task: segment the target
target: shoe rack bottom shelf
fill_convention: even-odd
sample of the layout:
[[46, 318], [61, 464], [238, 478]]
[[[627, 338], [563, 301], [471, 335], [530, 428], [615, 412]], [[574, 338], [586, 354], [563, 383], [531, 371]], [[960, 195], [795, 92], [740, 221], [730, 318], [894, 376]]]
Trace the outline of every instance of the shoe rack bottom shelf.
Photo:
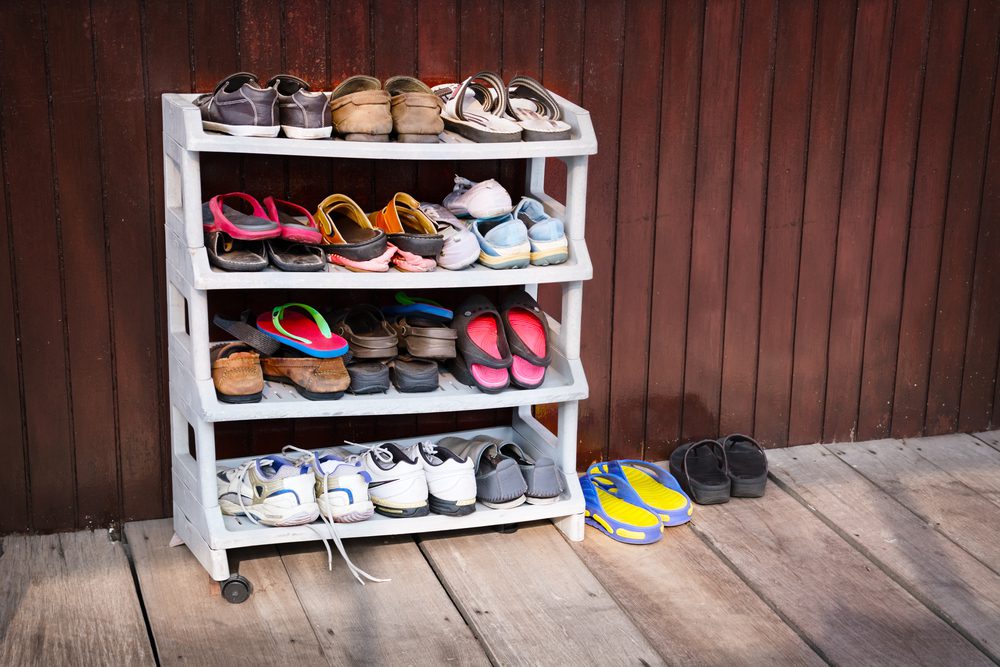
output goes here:
[[[376, 514], [370, 519], [362, 522], [336, 525], [337, 535], [343, 539], [457, 530], [582, 515], [584, 508], [581, 488], [575, 472], [563, 472], [564, 491], [555, 503], [540, 505], [526, 503], [512, 509], [492, 509], [477, 503], [476, 511], [464, 517], [452, 517], [434, 514], [412, 518], [390, 518]], [[198, 530], [208, 547], [214, 550], [225, 550], [252, 546], [309, 541], [330, 537], [330, 529], [320, 520], [308, 525], [288, 527], [271, 527], [254, 524], [243, 517], [223, 516], [218, 506], [206, 508], [200, 506], [180, 475], [174, 475], [175, 512], [181, 513]], [[403, 447], [425, 440], [436, 440], [449, 434], [467, 438], [482, 433], [516, 442], [533, 456], [550, 456], [559, 463], [559, 454], [551, 444], [534, 441], [531, 433], [527, 438], [512, 427], [496, 427], [463, 432], [396, 440]], [[246, 458], [218, 461], [219, 467], [231, 467], [242, 463]]]

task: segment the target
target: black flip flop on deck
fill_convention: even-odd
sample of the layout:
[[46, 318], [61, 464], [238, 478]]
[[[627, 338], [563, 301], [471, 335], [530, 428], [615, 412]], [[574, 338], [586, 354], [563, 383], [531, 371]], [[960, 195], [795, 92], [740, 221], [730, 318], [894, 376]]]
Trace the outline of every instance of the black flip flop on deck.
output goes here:
[[725, 454], [731, 481], [731, 493], [732, 497], [756, 498], [764, 495], [768, 471], [768, 464], [766, 455], [763, 449], [753, 438], [740, 434], [731, 434], [720, 442]]
[[682, 445], [671, 454], [669, 462], [670, 473], [677, 479], [688, 496], [696, 503], [704, 505], [725, 503], [730, 499], [731, 484], [725, 451], [722, 445], [716, 440], [708, 439]]

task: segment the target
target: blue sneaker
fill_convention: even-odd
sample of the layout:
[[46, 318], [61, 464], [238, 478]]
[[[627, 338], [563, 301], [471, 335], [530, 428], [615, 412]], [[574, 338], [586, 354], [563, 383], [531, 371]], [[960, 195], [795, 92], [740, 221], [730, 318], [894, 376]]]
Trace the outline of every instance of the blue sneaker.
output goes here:
[[496, 218], [477, 219], [472, 222], [471, 228], [480, 245], [479, 261], [486, 266], [495, 269], [520, 268], [528, 266], [531, 260], [531, 246], [527, 229], [524, 223], [507, 214]]
[[521, 222], [526, 226], [530, 245], [530, 262], [535, 265], [542, 266], [563, 263], [568, 259], [568, 244], [565, 234], [563, 221], [548, 215], [539, 201], [529, 197], [524, 196], [512, 213], [513, 217]]

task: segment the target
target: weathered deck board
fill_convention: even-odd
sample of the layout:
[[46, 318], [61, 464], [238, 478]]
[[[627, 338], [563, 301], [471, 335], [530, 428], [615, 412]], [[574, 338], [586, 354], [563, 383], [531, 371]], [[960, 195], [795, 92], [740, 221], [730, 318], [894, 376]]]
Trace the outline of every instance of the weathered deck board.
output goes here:
[[390, 539], [352, 540], [345, 543], [348, 554], [356, 565], [375, 577], [392, 578], [390, 582], [359, 585], [335, 552], [333, 572], [328, 571], [326, 553], [319, 544], [281, 546], [281, 556], [298, 598], [311, 622], [328, 660], [333, 665], [490, 665], [489, 661], [413, 540], [408, 537]]
[[1000, 654], [1000, 577], [826, 449], [818, 445], [768, 451], [771, 472], [785, 487], [846, 534], [848, 539], [866, 555], [878, 563], [927, 606], [946, 617], [996, 660]]
[[961, 434], [954, 434], [941, 436], [903, 440], [904, 446], [914, 448], [920, 455], [980, 494], [1000, 506], [1000, 452], [971, 435]]
[[247, 665], [249, 660], [279, 658], [282, 664], [324, 663], [324, 655], [300, 604], [281, 560], [274, 549], [242, 550], [238, 570], [253, 583], [254, 590], [249, 600], [241, 604], [229, 604], [221, 598], [219, 585], [210, 578], [186, 548], [167, 546], [173, 532], [171, 520], [155, 520], [127, 524], [125, 530], [133, 557], [161, 665]]
[[1000, 511], [995, 504], [964, 483], [948, 469], [942, 469], [923, 456], [917, 448], [922, 441], [881, 440], [861, 443], [840, 443], [826, 447], [913, 512], [930, 523], [994, 571], [1000, 574]]
[[514, 534], [480, 531], [420, 538], [419, 545], [443, 584], [495, 664], [510, 665], [637, 664], [658, 665], [665, 662], [552, 526], [548, 524], [524, 525]]
[[1000, 430], [996, 430], [992, 431], [984, 432], [974, 434], [975, 437], [988, 444], [996, 449], [1000, 450]]
[[892, 580], [788, 494], [772, 485], [762, 499], [735, 499], [727, 504], [697, 508], [692, 523], [740, 572], [748, 583], [835, 664], [991, 664], [987, 657]]
[[154, 661], [126, 556], [120, 543], [112, 543], [105, 532], [84, 531], [59, 535], [39, 536], [11, 536], [0, 539], [0, 665], [153, 665]]
[[[667, 529], [661, 543], [640, 547], [615, 542], [589, 527], [584, 542], [572, 546], [593, 574], [627, 612], [657, 651], [671, 664], [696, 665], [825, 665], [824, 661], [687, 527]], [[704, 632], [707, 617], [712, 619], [713, 632]]]

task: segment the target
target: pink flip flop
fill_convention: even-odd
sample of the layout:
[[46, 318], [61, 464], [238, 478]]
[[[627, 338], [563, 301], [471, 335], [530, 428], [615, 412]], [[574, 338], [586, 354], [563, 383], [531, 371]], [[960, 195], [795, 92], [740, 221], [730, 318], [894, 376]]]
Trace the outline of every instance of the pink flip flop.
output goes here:
[[307, 209], [292, 202], [273, 198], [269, 196], [263, 200], [263, 206], [269, 219], [279, 224], [282, 238], [289, 241], [314, 245], [321, 245], [323, 239], [322, 234], [313, 216]]
[[[282, 343], [317, 358], [330, 358], [342, 356], [348, 352], [348, 342], [342, 337], [332, 332], [327, 322], [317, 310], [305, 304], [299, 303], [289, 303], [275, 307], [270, 313], [262, 313], [257, 319], [256, 323], [259, 330]], [[294, 310], [290, 308], [302, 309], [306, 314]]]
[[[467, 372], [473, 384], [486, 393], [496, 393], [508, 386], [510, 379], [508, 370], [511, 366], [512, 360], [501, 318], [495, 307], [484, 295], [474, 295], [464, 300], [455, 313], [453, 325], [458, 334], [457, 346], [461, 357], [456, 361], [461, 375]], [[455, 376], [462, 381], [466, 379]]]
[[387, 244], [386, 250], [379, 256], [372, 259], [363, 261], [350, 259], [334, 252], [335, 246], [325, 246], [328, 256], [328, 261], [333, 264], [342, 266], [352, 271], [359, 272], [387, 272], [391, 261], [396, 252], [396, 248], [390, 244]]
[[[235, 239], [253, 241], [281, 237], [281, 227], [278, 222], [271, 220], [259, 202], [247, 193], [234, 192], [215, 196], [203, 204], [203, 228], [205, 233], [222, 232]], [[233, 206], [239, 206], [245, 209], [250, 207], [251, 213], [238, 210]]]
[[507, 337], [512, 357], [511, 373], [512, 381], [516, 386], [529, 389], [536, 388], [543, 383], [546, 369], [551, 364], [551, 358], [547, 344], [547, 332], [546, 317], [532, 297], [522, 290], [509, 292], [503, 299], [500, 312], [507, 332]]

